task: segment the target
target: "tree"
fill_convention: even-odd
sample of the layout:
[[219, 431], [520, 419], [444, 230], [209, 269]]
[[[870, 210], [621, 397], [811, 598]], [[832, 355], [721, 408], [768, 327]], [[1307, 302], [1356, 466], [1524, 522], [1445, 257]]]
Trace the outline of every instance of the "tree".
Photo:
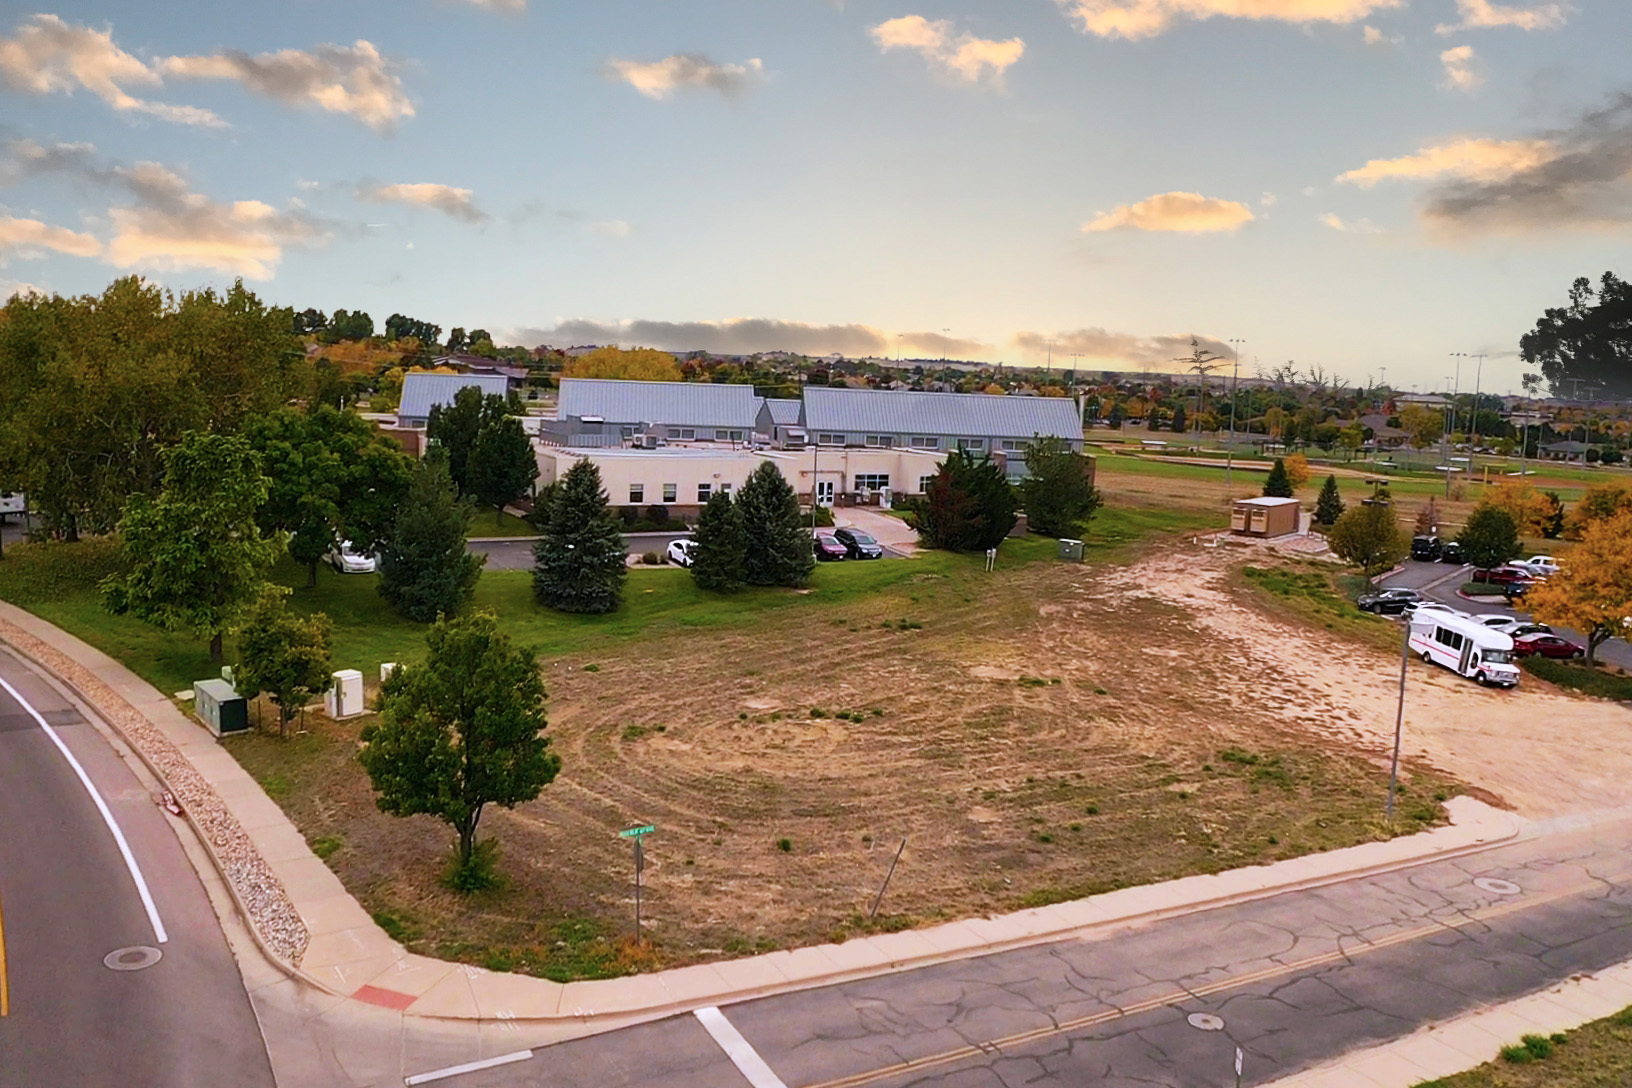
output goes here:
[[561, 612], [594, 614], [609, 613], [618, 607], [627, 573], [626, 552], [617, 521], [610, 512], [599, 472], [592, 460], [579, 459], [554, 488], [540, 540], [534, 546], [533, 586], [535, 598], [546, 606]]
[[1361, 425], [1356, 421], [1340, 431], [1337, 440], [1338, 444], [1345, 452], [1346, 459], [1351, 460], [1355, 454], [1362, 448], [1365, 442], [1365, 434]]
[[1269, 497], [1292, 498], [1294, 494], [1292, 483], [1283, 459], [1277, 458], [1274, 462], [1266, 480], [1263, 490], [1263, 495]]
[[535, 652], [511, 644], [491, 612], [483, 611], [463, 618], [438, 620], [427, 635], [429, 653], [424, 664], [399, 666], [382, 686], [380, 721], [362, 730], [359, 758], [370, 778], [380, 810], [400, 817], [427, 813], [448, 823], [459, 835], [451, 884], [466, 891], [492, 884], [490, 868], [477, 848], [476, 833], [484, 808], [492, 803], [508, 808], [535, 799], [560, 771], [560, 758], [549, 749], [544, 689]]
[[998, 546], [1018, 521], [1016, 496], [1003, 471], [988, 457], [975, 458], [966, 450], [954, 450], [947, 457], [926, 489], [925, 495], [907, 506], [907, 523], [915, 529], [926, 546], [951, 551], [983, 551]]
[[1025, 460], [1028, 475], [1019, 485], [1020, 496], [1028, 519], [1028, 528], [1047, 536], [1081, 536], [1092, 517], [1102, 504], [1102, 497], [1090, 480], [1090, 460], [1072, 450], [1060, 437], [1037, 438], [1026, 447]]
[[1589, 524], [1577, 546], [1559, 558], [1560, 571], [1530, 591], [1525, 601], [1537, 621], [1570, 628], [1587, 633], [1587, 664], [1594, 664], [1598, 647], [1611, 637], [1631, 634], [1626, 618], [1632, 615], [1632, 511], [1624, 511]]
[[1483, 504], [1474, 510], [1457, 539], [1467, 562], [1482, 568], [1499, 566], [1518, 554], [1520, 547], [1518, 528], [1513, 518], [1506, 510], [1487, 504]]
[[1306, 485], [1311, 477], [1311, 470], [1307, 457], [1299, 452], [1287, 456], [1284, 460], [1285, 469], [1294, 494], [1300, 489]]
[[1505, 481], [1487, 492], [1480, 503], [1506, 511], [1512, 519], [1521, 534], [1525, 536], [1543, 536], [1553, 513], [1552, 502], [1529, 483], [1518, 481]]
[[1123, 404], [1120, 401], [1113, 403], [1106, 418], [1110, 427], [1115, 430], [1120, 430], [1125, 419], [1125, 410]]
[[1399, 413], [1399, 428], [1407, 432], [1412, 445], [1418, 449], [1423, 449], [1439, 441], [1444, 432], [1444, 419], [1441, 413], [1437, 412], [1416, 404], [1407, 404]]
[[1345, 513], [1345, 505], [1341, 497], [1335, 475], [1328, 476], [1316, 500], [1315, 519], [1319, 524], [1330, 527]]
[[1361, 569], [1368, 578], [1391, 568], [1407, 555], [1409, 544], [1400, 530], [1392, 506], [1378, 503], [1360, 505], [1348, 510], [1337, 519], [1327, 537], [1328, 544], [1339, 558]]
[[749, 585], [798, 587], [806, 584], [814, 570], [815, 560], [810, 535], [801, 518], [798, 498], [778, 467], [770, 461], [763, 461], [744, 484], [735, 502], [742, 523], [744, 540], [743, 581]]
[[1541, 535], [1548, 539], [1556, 539], [1563, 533], [1565, 522], [1565, 506], [1555, 491], [1545, 491], [1543, 495], [1546, 505], [1541, 527]]
[[674, 356], [668, 353], [646, 348], [623, 350], [615, 346], [606, 346], [568, 360], [562, 368], [562, 377], [651, 381], [680, 381], [682, 377], [679, 365]]
[[446, 342], [446, 350], [450, 353], [459, 353], [464, 351], [468, 342], [466, 331], [463, 327], [454, 327], [449, 332]]
[[[458, 388], [452, 402], [446, 405], [434, 405], [428, 418], [426, 436], [428, 444], [434, 444], [445, 452], [449, 474], [460, 497], [471, 497], [469, 466], [470, 457], [482, 428], [487, 407], [486, 398], [479, 387], [472, 385]], [[492, 393], [493, 399], [498, 400], [502, 409], [503, 399]]]
[[1632, 284], [1606, 271], [1596, 292], [1587, 277], [1577, 278], [1571, 286], [1567, 307], [1546, 309], [1533, 330], [1520, 338], [1520, 357], [1525, 363], [1539, 366], [1554, 396], [1575, 395], [1577, 384], [1590, 386], [1616, 399], [1632, 396], [1632, 292]]
[[531, 443], [518, 418], [509, 413], [496, 396], [490, 396], [484, 406], [482, 422], [469, 455], [467, 474], [471, 495], [482, 505], [495, 507], [497, 521], [502, 522], [504, 506], [528, 492], [538, 476], [537, 459]]
[[109, 576], [100, 585], [105, 606], [117, 615], [128, 613], [168, 631], [187, 629], [209, 638], [211, 661], [222, 661], [224, 632], [234, 629], [261, 596], [266, 572], [280, 551], [278, 542], [255, 525], [255, 512], [266, 498], [267, 484], [254, 451], [240, 435], [189, 433], [164, 455], [164, 485], [156, 499], [133, 495], [120, 526], [128, 572]]
[[1414, 528], [1416, 534], [1420, 536], [1427, 536], [1437, 533], [1440, 520], [1440, 515], [1435, 496], [1430, 496], [1425, 504], [1417, 512]]
[[285, 606], [283, 593], [275, 590], [264, 593], [254, 611], [245, 620], [238, 642], [239, 659], [233, 670], [233, 684], [238, 693], [251, 701], [264, 691], [279, 711], [279, 735], [286, 735], [288, 723], [314, 695], [327, 691], [333, 682], [331, 652], [332, 628], [327, 616], [320, 612], [304, 618], [291, 614]]
[[1592, 523], [1614, 517], [1623, 512], [1632, 511], [1632, 487], [1623, 482], [1616, 481], [1589, 487], [1571, 509], [1565, 520], [1564, 534], [1567, 539], [1581, 539]]
[[1171, 430], [1176, 433], [1183, 433], [1188, 429], [1189, 421], [1183, 402], [1175, 404], [1173, 411], [1171, 423]]
[[701, 588], [719, 592], [731, 592], [741, 587], [745, 574], [746, 539], [740, 510], [728, 493], [715, 492], [702, 510], [692, 537], [695, 543], [690, 570], [695, 583]]
[[397, 612], [417, 622], [432, 622], [440, 616], [452, 616], [462, 611], [470, 601], [486, 557], [469, 554], [466, 535], [474, 512], [454, 491], [444, 457], [434, 450], [419, 463], [391, 529], [378, 551], [378, 592]]

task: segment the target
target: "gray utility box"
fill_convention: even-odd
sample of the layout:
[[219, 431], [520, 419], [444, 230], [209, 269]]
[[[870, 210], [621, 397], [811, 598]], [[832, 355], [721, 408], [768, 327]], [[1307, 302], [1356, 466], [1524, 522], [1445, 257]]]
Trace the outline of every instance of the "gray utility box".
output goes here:
[[1058, 557], [1063, 560], [1082, 562], [1084, 554], [1084, 542], [1080, 540], [1061, 537], [1058, 541]]
[[247, 731], [249, 727], [246, 701], [227, 681], [216, 679], [194, 682], [195, 713], [210, 729], [212, 733], [218, 737]]

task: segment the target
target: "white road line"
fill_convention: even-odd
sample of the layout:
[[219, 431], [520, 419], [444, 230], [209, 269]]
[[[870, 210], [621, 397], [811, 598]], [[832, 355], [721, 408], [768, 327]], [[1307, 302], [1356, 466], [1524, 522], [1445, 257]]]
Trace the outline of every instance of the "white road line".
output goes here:
[[421, 1074], [413, 1075], [405, 1078], [404, 1084], [410, 1087], [513, 1063], [530, 1060], [533, 1056], [533, 1050], [524, 1050]]
[[696, 1009], [694, 1015], [754, 1088], [786, 1088], [784, 1082], [779, 1079], [766, 1063], [716, 1006]]
[[10, 683], [0, 676], [0, 686], [21, 706], [25, 709], [51, 740], [69, 764], [90, 796], [115, 840], [150, 920], [157, 942], [161, 944], [168, 942], [168, 937], [140, 868], [119, 825], [84, 769], [54, 729], [40, 714]]

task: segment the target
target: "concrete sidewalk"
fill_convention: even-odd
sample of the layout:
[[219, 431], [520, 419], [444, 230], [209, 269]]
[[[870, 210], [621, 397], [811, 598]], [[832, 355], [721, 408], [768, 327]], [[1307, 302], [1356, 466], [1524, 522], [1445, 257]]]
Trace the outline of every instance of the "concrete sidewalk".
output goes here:
[[50, 672], [114, 726], [181, 800], [265, 954], [288, 973], [331, 995], [422, 1017], [458, 1020], [555, 1022], [583, 1027], [613, 1026], [689, 1010], [1092, 934], [1110, 928], [1379, 873], [1431, 859], [1471, 853], [1514, 838], [1522, 826], [1517, 818], [1467, 797], [1450, 801], [1451, 827], [1277, 863], [1135, 888], [992, 918], [975, 918], [914, 930], [610, 980], [561, 983], [440, 961], [408, 952], [384, 933], [308, 846], [299, 831], [204, 726], [115, 660], [30, 614], [0, 601], [0, 640]]

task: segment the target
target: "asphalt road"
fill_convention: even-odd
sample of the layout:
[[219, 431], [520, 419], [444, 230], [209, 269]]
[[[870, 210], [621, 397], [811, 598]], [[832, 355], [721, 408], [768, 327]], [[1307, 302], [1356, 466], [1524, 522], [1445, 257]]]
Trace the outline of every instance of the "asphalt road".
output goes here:
[[3, 941], [5, 1015], [0, 1017], [0, 1088], [271, 1088], [273, 1080], [257, 1020], [209, 899], [162, 810], [105, 739], [70, 704], [11, 657], [0, 652], [0, 675], [46, 719], [84, 769], [122, 832], [168, 939], [162, 942], [112, 833], [66, 757], [18, 702], [0, 687], [0, 937]]
[[[486, 570], [531, 570], [533, 565], [533, 542], [529, 540], [512, 540], [490, 541], [474, 540], [469, 545], [470, 552], [487, 556]], [[637, 555], [650, 551], [664, 555], [670, 542], [689, 536], [689, 532], [670, 534], [644, 535], [624, 538], [626, 549]], [[885, 547], [886, 558], [902, 558], [901, 552]]]
[[[1384, 580], [1381, 584], [1386, 587], [1398, 586], [1421, 590], [1429, 599], [1443, 603], [1472, 614], [1501, 614], [1527, 620], [1531, 618], [1529, 613], [1500, 604], [1483, 604], [1460, 597], [1457, 592], [1471, 567], [1407, 560], [1404, 569], [1398, 574]], [[1632, 671], [1632, 644], [1617, 638], [1602, 644], [1596, 654], [1597, 660]], [[1581, 634], [1567, 629], [1559, 629], [1560, 634], [1583, 646], [1586, 640]]]
[[[1208, 1088], [1232, 1084], [1235, 1048], [1243, 1050], [1243, 1085], [1265, 1083], [1370, 1044], [1632, 958], [1632, 823], [1566, 832], [1464, 858], [1134, 927], [1089, 940], [1073, 940], [725, 1007], [724, 1022], [742, 1038], [718, 1040], [699, 1017], [690, 1015], [535, 1050], [529, 1059], [448, 1080], [459, 1088], [725, 1088], [731, 1086], [806, 1088], [1019, 1088], [1156, 1085]], [[753, 1080], [727, 1054], [727, 1046], [765, 1070]]]

